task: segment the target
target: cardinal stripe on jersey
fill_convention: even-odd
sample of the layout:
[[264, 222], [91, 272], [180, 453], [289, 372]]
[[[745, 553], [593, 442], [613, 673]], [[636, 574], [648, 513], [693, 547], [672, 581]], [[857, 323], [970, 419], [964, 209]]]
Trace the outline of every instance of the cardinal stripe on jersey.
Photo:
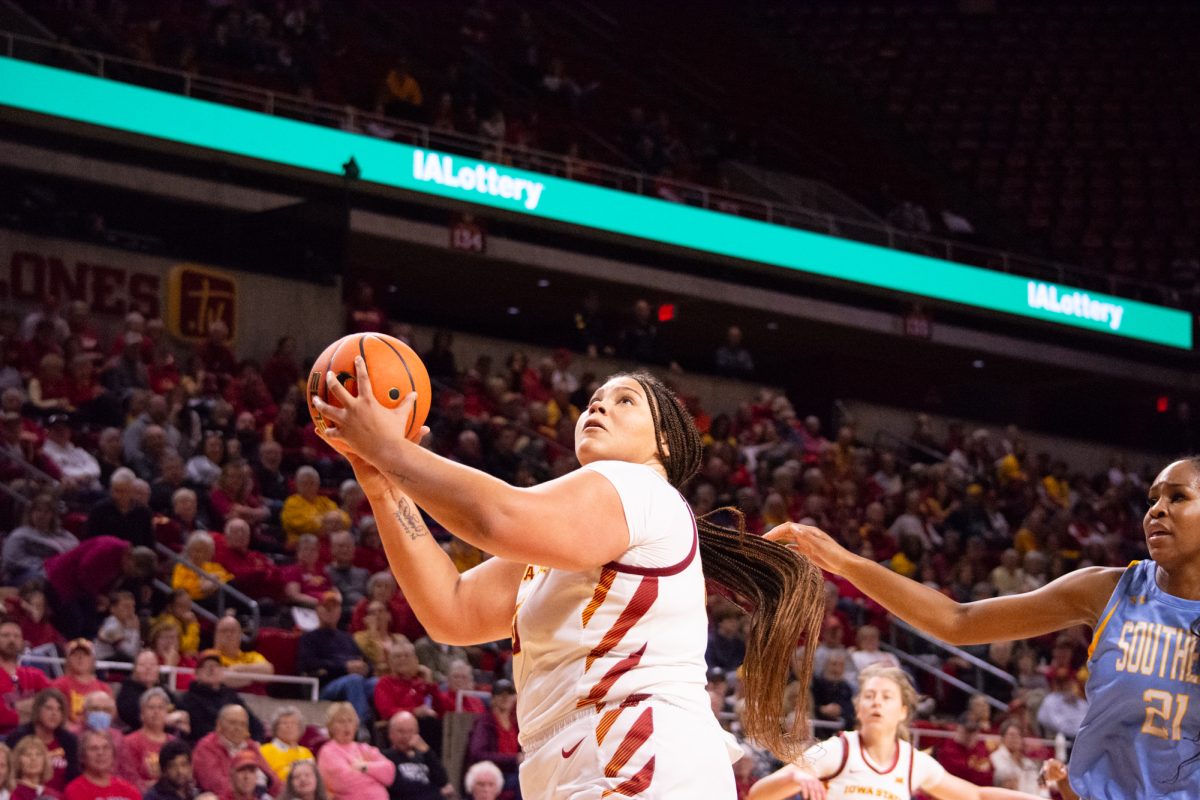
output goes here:
[[598, 746], [602, 745], [604, 740], [612, 726], [625, 708], [624, 705], [620, 707], [604, 712], [595, 730], [596, 736], [596, 741]]
[[655, 763], [655, 757], [651, 756], [643, 767], [633, 776], [620, 784], [615, 788], [604, 792], [601, 797], [606, 798], [616, 794], [627, 797], [635, 797], [649, 788], [653, 778]]
[[577, 708], [581, 709], [593, 704], [599, 710], [608, 692], [620, 677], [638, 665], [648, 646], [644, 643], [640, 649], [613, 665], [600, 681], [595, 684], [587, 696], [577, 702]]
[[[632, 757], [650, 737], [653, 732], [653, 709], [647, 706], [632, 725], [605, 768], [605, 776], [611, 778], [617, 777]], [[650, 766], [651, 774], [654, 769]]]
[[610, 567], [604, 567], [601, 572], [601, 576], [595, 587], [592, 599], [585, 608], [582, 614], [582, 625], [585, 629], [595, 612], [603, 603], [617, 575], [617, 571]]
[[585, 661], [585, 674], [596, 660], [605, 656], [617, 645], [635, 624], [646, 614], [657, 598], [659, 578], [655, 577], [643, 577], [633, 596], [612, 627], [605, 634], [597, 645], [588, 655]]

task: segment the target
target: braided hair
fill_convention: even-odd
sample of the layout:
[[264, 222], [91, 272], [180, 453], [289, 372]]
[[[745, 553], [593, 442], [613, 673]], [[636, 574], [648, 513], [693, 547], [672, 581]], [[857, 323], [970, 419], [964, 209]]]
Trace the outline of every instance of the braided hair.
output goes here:
[[[744, 665], [745, 707], [741, 718], [745, 734], [763, 744], [784, 761], [792, 761], [807, 743], [808, 691], [801, 692], [791, 730], [784, 730], [784, 694], [797, 642], [807, 643], [797, 678], [805, 688], [811, 682], [814, 650], [823, 616], [823, 582], [819, 570], [805, 558], [782, 545], [747, 533], [741, 511], [724, 507], [697, 519], [700, 554], [705, 578], [725, 588], [751, 614]], [[693, 420], [672, 391], [656, 377], [643, 371], [623, 376], [635, 379], [646, 393], [656, 435], [657, 453], [672, 486], [681, 489], [699, 469], [703, 453], [702, 440]], [[719, 525], [710, 518], [719, 513], [732, 514], [737, 522], [736, 528]]]

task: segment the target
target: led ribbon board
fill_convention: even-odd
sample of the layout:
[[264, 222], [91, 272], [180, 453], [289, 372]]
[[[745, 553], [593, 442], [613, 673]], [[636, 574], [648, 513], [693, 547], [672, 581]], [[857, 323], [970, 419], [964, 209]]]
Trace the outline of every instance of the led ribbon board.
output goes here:
[[1186, 312], [734, 216], [378, 139], [7, 58], [0, 58], [0, 106], [7, 106], [145, 136], [334, 175], [342, 175], [342, 165], [353, 157], [359, 167], [361, 180], [637, 238], [918, 296], [1181, 349], [1192, 348], [1192, 319]]

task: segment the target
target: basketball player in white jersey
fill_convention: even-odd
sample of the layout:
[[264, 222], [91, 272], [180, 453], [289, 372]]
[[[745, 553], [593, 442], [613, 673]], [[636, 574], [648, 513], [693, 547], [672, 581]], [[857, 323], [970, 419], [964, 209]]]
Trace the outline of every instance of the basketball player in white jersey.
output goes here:
[[906, 674], [894, 667], [872, 666], [859, 673], [860, 691], [855, 700], [859, 726], [857, 731], [844, 733], [813, 746], [796, 762], [786, 766], [755, 784], [748, 795], [748, 800], [784, 800], [797, 796], [807, 800], [837, 800], [866, 797], [888, 800], [909, 800], [917, 790], [939, 800], [1036, 800], [1035, 796], [1006, 789], [977, 786], [950, 774], [930, 756], [914, 749], [908, 741], [908, 724], [918, 698]]
[[[616, 375], [597, 390], [576, 426], [576, 454], [583, 468], [537, 487], [520, 489], [420, 448], [404, 437], [413, 398], [392, 412], [374, 401], [363, 363], [358, 362], [359, 398], [331, 379], [330, 388], [342, 408], [319, 402], [330, 442], [348, 455], [372, 506], [393, 572], [419, 619], [435, 641], [462, 646], [512, 637], [520, 739], [525, 752], [520, 781], [525, 799], [621, 797], [733, 799], [735, 790], [731, 765], [741, 750], [716, 724], [705, 688], [705, 576], [718, 581], [753, 608], [747, 650], [745, 727], [780, 753], [794, 757], [798, 738], [782, 735], [782, 693], [794, 644], [802, 636], [815, 641], [821, 615], [821, 584], [814, 567], [781, 546], [694, 518], [677, 489], [697, 470], [702, 452], [699, 433], [673, 394], [652, 375]], [[425, 530], [418, 505], [463, 539], [497, 556], [461, 575]]]

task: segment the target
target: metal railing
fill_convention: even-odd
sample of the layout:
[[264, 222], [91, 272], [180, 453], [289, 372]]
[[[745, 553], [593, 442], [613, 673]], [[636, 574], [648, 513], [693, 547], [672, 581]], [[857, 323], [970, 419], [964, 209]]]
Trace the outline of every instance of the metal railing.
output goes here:
[[495, 161], [507, 161], [516, 167], [627, 192], [651, 196], [719, 212], [925, 255], [974, 266], [1172, 306], [1182, 306], [1185, 301], [1175, 290], [1149, 281], [921, 233], [901, 230], [884, 224], [845, 217], [683, 181], [651, 175], [538, 149], [508, 145], [473, 135], [438, 129], [357, 109], [160, 66], [7, 31], [0, 31], [0, 51], [9, 57], [76, 70], [82, 59], [97, 76], [319, 125], [335, 127], [423, 147]]
[[[0, 448], [0, 458], [17, 466], [23, 473], [31, 484], [52, 486], [57, 488], [61, 485], [58, 479], [31, 463], [22, 456], [7, 448]], [[23, 495], [11, 486], [0, 482], [0, 488], [22, 507], [30, 498]]]
[[[929, 675], [940, 683], [954, 688], [968, 695], [981, 694], [992, 708], [1002, 711], [1007, 710], [1008, 704], [984, 691], [984, 679], [986, 675], [1016, 688], [1018, 682], [1012, 675], [962, 649], [930, 636], [898, 618], [891, 616], [889, 628], [890, 643], [881, 644], [881, 649], [893, 654], [902, 662], [917, 670]], [[897, 643], [898, 631], [903, 631], [909, 638], [922, 641], [931, 649], [943, 651], [946, 655], [960, 659], [972, 667], [973, 685], [946, 672], [910, 651], [912, 648], [903, 648]]]
[[[246, 678], [254, 683], [264, 683], [287, 684], [307, 686], [311, 701], [319, 701], [319, 679], [313, 677], [285, 675], [271, 675], [241, 671], [231, 668], [226, 668], [224, 675]], [[24, 664], [47, 665], [57, 667], [60, 672], [67, 659], [61, 657], [24, 653], [19, 658], [19, 663]], [[159, 669], [160, 675], [168, 675], [168, 687], [173, 691], [177, 691], [177, 680], [179, 675], [195, 675], [195, 668], [162, 665]], [[97, 670], [127, 672], [132, 672], [133, 664], [128, 662], [110, 661], [98, 661], [94, 664]]]
[[[216, 599], [218, 611], [214, 614], [193, 601], [192, 607], [195, 612], [211, 622], [215, 622], [226, 614], [226, 594], [250, 613], [250, 623], [244, 631], [244, 638], [248, 640], [253, 638], [257, 633], [261, 623], [261, 610], [258, 602], [236, 589], [223, 582], [216, 576], [205, 571], [182, 555], [157, 542], [154, 549], [173, 563], [181, 564], [197, 573], [200, 577], [212, 581], [217, 587]], [[161, 581], [156, 581], [156, 586], [170, 594], [174, 589]]]
[[968, 695], [978, 694], [982, 695], [989, 706], [1000, 711], [1007, 711], [1008, 704], [984, 692], [978, 687], [974, 687], [953, 676], [946, 673], [937, 667], [920, 658], [892, 645], [886, 643], [881, 645], [881, 649], [894, 655], [902, 662], [917, 670], [929, 675], [936, 680], [959, 690]]
[[892, 452], [900, 463], [911, 466], [912, 460], [908, 455], [911, 451], [916, 451], [932, 458], [938, 463], [948, 461], [949, 454], [920, 443], [908, 437], [883, 429], [878, 429], [873, 438], [873, 447], [878, 450], [887, 450]]

